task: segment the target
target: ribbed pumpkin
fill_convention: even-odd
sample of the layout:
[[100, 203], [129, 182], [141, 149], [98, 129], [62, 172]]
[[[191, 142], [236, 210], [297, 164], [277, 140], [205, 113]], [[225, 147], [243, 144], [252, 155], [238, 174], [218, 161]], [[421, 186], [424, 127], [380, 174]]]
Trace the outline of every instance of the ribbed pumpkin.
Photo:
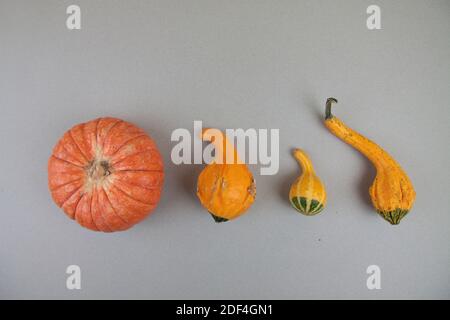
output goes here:
[[48, 184], [53, 200], [70, 218], [75, 220], [82, 226], [95, 231], [111, 232], [125, 230], [144, 219], [157, 205], [162, 191], [164, 174], [162, 158], [155, 143], [143, 130], [128, 122], [114, 118], [100, 118], [88, 122], [76, 125], [64, 134], [54, 148], [48, 162]]
[[393, 157], [376, 144], [347, 126], [339, 119], [331, 114], [331, 108], [333, 103], [337, 103], [337, 100], [333, 98], [328, 98], [326, 102], [325, 121], [326, 127], [335, 135], [359, 151], [371, 161], [377, 170], [377, 174], [373, 183], [369, 190], [373, 205], [378, 213], [389, 222], [394, 225], [399, 224], [400, 220], [409, 212], [413, 205], [416, 194], [412, 184], [407, 175]]
[[199, 175], [197, 183], [197, 195], [201, 203], [209, 212], [216, 222], [224, 222], [235, 218], [241, 215], [251, 206], [255, 199], [256, 193], [256, 188], [253, 176], [246, 164], [241, 162], [235, 149], [228, 141], [225, 134], [216, 129], [204, 129], [201, 134], [203, 140], [212, 142], [215, 147], [215, 160], [206, 166]]
[[326, 203], [326, 193], [324, 185], [316, 174], [314, 168], [310, 159], [306, 153], [299, 149], [294, 149], [293, 155], [298, 162], [302, 169], [302, 173], [300, 177], [298, 177], [292, 185], [290, 190], [289, 197], [292, 206], [302, 214], [309, 216], [315, 215], [322, 211]]

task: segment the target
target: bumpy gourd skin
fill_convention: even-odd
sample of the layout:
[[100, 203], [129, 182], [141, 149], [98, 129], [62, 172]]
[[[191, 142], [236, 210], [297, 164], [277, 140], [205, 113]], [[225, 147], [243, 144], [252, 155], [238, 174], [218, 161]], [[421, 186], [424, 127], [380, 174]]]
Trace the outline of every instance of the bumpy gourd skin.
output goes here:
[[294, 156], [299, 163], [302, 169], [302, 173], [291, 186], [289, 197], [292, 206], [301, 213], [308, 216], [315, 215], [322, 211], [326, 203], [326, 192], [323, 184], [315, 172], [311, 161], [305, 152], [299, 149], [295, 149], [293, 153]]
[[[202, 140], [211, 141], [215, 146], [215, 160], [204, 168], [198, 177], [197, 188], [197, 195], [201, 203], [210, 213], [216, 222], [224, 222], [236, 218], [241, 215], [251, 206], [255, 199], [256, 193], [255, 183], [252, 174], [246, 165], [239, 160], [236, 150], [228, 142], [224, 134], [215, 129], [204, 129], [202, 133]], [[226, 159], [227, 155], [226, 150], [231, 153], [234, 159], [231, 163]], [[216, 141], [217, 133], [221, 136], [221, 141]]]
[[347, 126], [339, 119], [331, 114], [331, 107], [332, 103], [337, 103], [337, 99], [329, 98], [326, 104], [326, 116], [325, 125], [332, 133], [359, 151], [369, 159], [375, 166], [377, 173], [374, 181], [369, 190], [373, 205], [377, 212], [385, 219], [393, 225], [399, 224], [400, 220], [409, 212], [413, 205], [416, 194], [412, 184], [407, 175], [396, 161], [385, 151], [375, 143], [355, 131]]

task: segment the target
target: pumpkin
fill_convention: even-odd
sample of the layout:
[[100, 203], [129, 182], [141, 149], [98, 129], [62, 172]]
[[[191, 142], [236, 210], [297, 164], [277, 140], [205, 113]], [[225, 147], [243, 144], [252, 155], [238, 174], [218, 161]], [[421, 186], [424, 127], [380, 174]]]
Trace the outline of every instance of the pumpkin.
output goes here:
[[401, 220], [412, 208], [416, 195], [414, 188], [409, 178], [405, 172], [395, 160], [385, 151], [378, 145], [347, 126], [339, 119], [331, 114], [331, 108], [333, 103], [337, 103], [337, 100], [333, 98], [328, 98], [326, 102], [325, 122], [326, 127], [335, 135], [356, 149], [369, 159], [375, 167], [377, 172], [369, 191], [373, 206], [381, 216], [393, 225], [399, 224]]
[[225, 135], [220, 131], [216, 129], [203, 129], [201, 135], [202, 140], [212, 142], [215, 148], [215, 159], [203, 169], [198, 178], [197, 185], [197, 195], [201, 203], [209, 212], [216, 222], [224, 222], [235, 218], [241, 215], [251, 206], [255, 199], [256, 193], [256, 188], [253, 176], [246, 164], [242, 163], [234, 147], [230, 144]]
[[301, 176], [297, 178], [290, 188], [289, 198], [292, 206], [301, 213], [308, 216], [315, 215], [322, 211], [326, 203], [326, 193], [324, 185], [316, 174], [311, 161], [307, 154], [302, 149], [295, 149], [293, 153], [294, 157], [298, 162], [302, 170]]
[[164, 176], [162, 158], [155, 143], [143, 130], [128, 122], [119, 119], [106, 117], [76, 125], [65, 133], [55, 146], [48, 162], [48, 184], [53, 200], [71, 219], [75, 220], [83, 227], [96, 231], [110, 232], [126, 230], [142, 220], [156, 207], [161, 195]]

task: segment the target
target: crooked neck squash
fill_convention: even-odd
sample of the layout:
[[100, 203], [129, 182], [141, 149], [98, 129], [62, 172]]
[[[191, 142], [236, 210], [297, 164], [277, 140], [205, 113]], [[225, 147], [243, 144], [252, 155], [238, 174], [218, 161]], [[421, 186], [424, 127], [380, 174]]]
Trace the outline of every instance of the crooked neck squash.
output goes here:
[[388, 153], [375, 143], [347, 126], [339, 119], [332, 114], [331, 110], [333, 103], [337, 103], [337, 100], [333, 98], [328, 98], [326, 102], [325, 119], [325, 126], [336, 136], [356, 149], [369, 159], [375, 167], [377, 172], [375, 179], [369, 190], [372, 203], [377, 212], [386, 220], [394, 225], [400, 224], [401, 219], [412, 209], [416, 194], [412, 184], [407, 175], [397, 162]]
[[201, 203], [208, 211], [212, 216], [216, 222], [224, 222], [236, 218], [241, 215], [251, 206], [255, 199], [256, 193], [256, 188], [253, 176], [247, 165], [240, 160], [236, 150], [232, 144], [227, 139], [225, 134], [216, 129], [204, 129], [201, 134], [202, 140], [209, 141], [214, 144], [215, 150], [215, 159], [203, 169], [198, 178], [197, 185], [197, 195]]

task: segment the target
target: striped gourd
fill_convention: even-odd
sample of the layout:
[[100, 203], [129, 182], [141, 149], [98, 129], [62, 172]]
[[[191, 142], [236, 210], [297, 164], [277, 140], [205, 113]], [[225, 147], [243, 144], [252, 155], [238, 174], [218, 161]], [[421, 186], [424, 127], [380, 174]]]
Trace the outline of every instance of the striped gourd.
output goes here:
[[315, 172], [311, 161], [306, 153], [299, 149], [294, 149], [293, 155], [300, 165], [302, 169], [302, 173], [291, 186], [289, 197], [292, 206], [302, 214], [310, 216], [315, 215], [322, 211], [326, 203], [326, 192], [324, 186]]
[[325, 124], [328, 129], [335, 135], [356, 149], [369, 159], [374, 165], [377, 171], [375, 179], [369, 190], [373, 205], [376, 210], [385, 220], [394, 225], [399, 224], [400, 220], [409, 212], [413, 205], [416, 195], [412, 184], [406, 173], [394, 159], [378, 145], [347, 126], [339, 119], [331, 114], [331, 107], [333, 103], [337, 103], [337, 99], [329, 98], [326, 103]]

